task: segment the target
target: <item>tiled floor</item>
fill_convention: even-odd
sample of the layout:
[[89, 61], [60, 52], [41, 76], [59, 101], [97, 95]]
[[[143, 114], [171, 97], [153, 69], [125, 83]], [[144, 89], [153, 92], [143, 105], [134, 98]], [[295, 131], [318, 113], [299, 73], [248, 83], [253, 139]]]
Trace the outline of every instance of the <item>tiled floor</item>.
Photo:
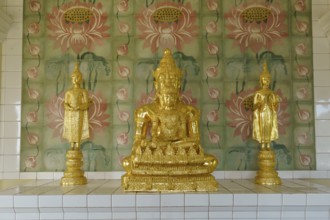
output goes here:
[[71, 187], [61, 187], [59, 181], [47, 180], [0, 180], [0, 219], [8, 220], [13, 219], [117, 219], [202, 219], [300, 219], [322, 220], [329, 219], [330, 201], [330, 179], [284, 179], [282, 186], [262, 186], [254, 184], [250, 179], [242, 180], [219, 180], [219, 191], [211, 193], [124, 193], [120, 187], [120, 180], [89, 180], [88, 185]]

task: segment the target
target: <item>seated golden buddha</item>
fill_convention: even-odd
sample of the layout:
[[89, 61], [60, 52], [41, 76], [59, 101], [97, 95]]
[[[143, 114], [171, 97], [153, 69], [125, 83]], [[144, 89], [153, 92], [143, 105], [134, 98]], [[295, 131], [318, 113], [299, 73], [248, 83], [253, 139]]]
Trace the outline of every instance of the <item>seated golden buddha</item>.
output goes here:
[[166, 49], [159, 66], [153, 73], [156, 94], [153, 102], [136, 109], [135, 114], [135, 136], [131, 155], [125, 158], [123, 162], [123, 166], [127, 172], [122, 178], [122, 186], [124, 190], [129, 191], [217, 191], [218, 185], [211, 173], [215, 170], [217, 163], [216, 158], [211, 155], [205, 154], [200, 143], [199, 123], [200, 113], [195, 107], [184, 104], [180, 99], [180, 92], [182, 75], [182, 71], [176, 66], [170, 50]]

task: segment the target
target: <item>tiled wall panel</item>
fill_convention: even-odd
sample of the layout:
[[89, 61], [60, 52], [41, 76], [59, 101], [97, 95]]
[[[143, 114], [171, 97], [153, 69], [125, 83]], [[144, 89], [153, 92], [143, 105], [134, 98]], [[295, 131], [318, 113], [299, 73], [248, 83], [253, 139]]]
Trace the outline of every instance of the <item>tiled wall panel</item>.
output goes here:
[[[15, 20], [8, 34], [7, 40], [2, 45], [1, 63], [0, 112], [0, 178], [34, 178], [41, 177], [54, 178], [59, 178], [61, 174], [55, 173], [47, 173], [44, 175], [34, 173], [26, 174], [20, 174], [19, 170], [20, 156], [20, 142], [18, 141], [20, 137], [21, 118], [20, 114], [21, 102], [21, 82], [22, 62], [22, 46], [23, 24], [22, 20], [23, 16], [23, 0], [9, 1], [2, 1], [3, 9]], [[312, 0], [312, 5], [313, 35], [314, 49], [313, 53], [314, 61], [314, 87], [316, 139], [316, 163], [317, 169], [314, 176], [313, 171], [308, 172], [308, 176], [321, 177], [328, 174], [328, 172], [317, 172], [318, 171], [326, 171], [330, 170], [329, 163], [330, 153], [327, 144], [330, 139], [330, 132], [329, 134], [330, 122], [329, 114], [330, 110], [330, 97], [326, 95], [330, 93], [330, 65], [329, 67], [330, 59], [329, 43], [322, 29], [319, 25], [318, 20], [323, 14], [329, 10], [329, 1], [316, 1]], [[252, 176], [242, 172], [227, 171], [223, 173], [219, 172], [219, 176], [225, 178], [232, 177], [241, 178], [244, 176]], [[279, 172], [285, 177], [298, 177], [299, 173], [295, 174], [289, 170], [288, 172]], [[118, 177], [118, 174], [98, 174], [104, 177], [114, 176]]]

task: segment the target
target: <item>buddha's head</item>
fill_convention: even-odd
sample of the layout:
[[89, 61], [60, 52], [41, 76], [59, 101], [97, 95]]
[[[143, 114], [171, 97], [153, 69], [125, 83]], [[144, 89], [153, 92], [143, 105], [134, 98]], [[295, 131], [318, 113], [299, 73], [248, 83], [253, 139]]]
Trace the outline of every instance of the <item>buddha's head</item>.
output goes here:
[[179, 99], [180, 93], [182, 75], [182, 71], [177, 67], [173, 58], [170, 50], [166, 49], [164, 52], [163, 57], [160, 62], [159, 67], [153, 72], [155, 89], [157, 98], [162, 106], [169, 107], [173, 107], [173, 105], [176, 105]]
[[76, 87], [79, 87], [82, 81], [82, 75], [79, 69], [79, 65], [80, 64], [76, 63], [74, 69], [74, 70], [71, 76], [72, 80], [72, 84]]
[[263, 88], [269, 88], [269, 86], [271, 82], [271, 76], [269, 72], [267, 67], [267, 63], [265, 61], [263, 65], [263, 70], [261, 74], [260, 75], [260, 86]]

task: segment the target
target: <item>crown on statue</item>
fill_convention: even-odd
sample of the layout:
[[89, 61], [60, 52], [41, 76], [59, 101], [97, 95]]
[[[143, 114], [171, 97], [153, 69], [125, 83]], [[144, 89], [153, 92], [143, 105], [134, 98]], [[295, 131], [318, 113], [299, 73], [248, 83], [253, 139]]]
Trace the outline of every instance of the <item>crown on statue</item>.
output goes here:
[[153, 72], [153, 76], [156, 80], [157, 81], [162, 81], [163, 79], [167, 79], [171, 78], [172, 79], [174, 78], [180, 81], [181, 81], [182, 76], [183, 74], [181, 70], [176, 66], [175, 61], [173, 58], [171, 51], [169, 49], [165, 49], [161, 60], [158, 68]]
[[78, 76], [82, 77], [82, 73], [81, 73], [79, 68], [79, 64], [78, 61], [75, 65], [74, 69], [72, 73], [72, 76]]

